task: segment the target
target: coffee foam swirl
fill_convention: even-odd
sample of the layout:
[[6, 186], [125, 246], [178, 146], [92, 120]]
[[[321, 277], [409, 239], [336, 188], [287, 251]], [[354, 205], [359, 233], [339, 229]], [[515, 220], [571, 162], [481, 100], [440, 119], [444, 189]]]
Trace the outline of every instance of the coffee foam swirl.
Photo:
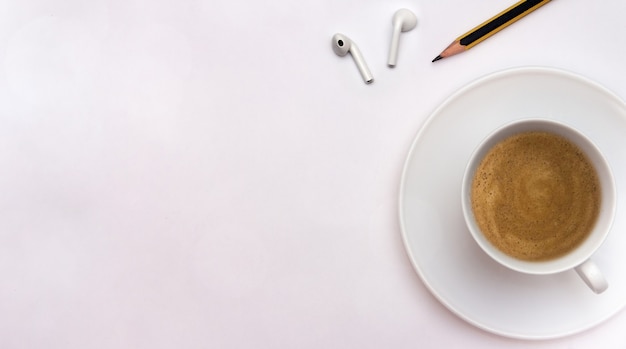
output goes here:
[[524, 260], [543, 260], [555, 258], [572, 250], [582, 243], [592, 230], [598, 215], [600, 206], [600, 186], [596, 171], [580, 149], [563, 137], [545, 132], [528, 132], [511, 136], [495, 145], [482, 160], [474, 176], [471, 195], [472, 207], [478, 226], [489, 241], [506, 254]]

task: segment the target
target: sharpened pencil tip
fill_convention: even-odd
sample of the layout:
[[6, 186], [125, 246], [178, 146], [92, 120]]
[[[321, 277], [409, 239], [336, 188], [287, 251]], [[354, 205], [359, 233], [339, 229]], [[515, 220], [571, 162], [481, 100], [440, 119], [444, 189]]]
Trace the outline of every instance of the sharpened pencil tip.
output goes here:
[[438, 61], [439, 60], [443, 58], [441, 55], [439, 55], [433, 59], [432, 62]]

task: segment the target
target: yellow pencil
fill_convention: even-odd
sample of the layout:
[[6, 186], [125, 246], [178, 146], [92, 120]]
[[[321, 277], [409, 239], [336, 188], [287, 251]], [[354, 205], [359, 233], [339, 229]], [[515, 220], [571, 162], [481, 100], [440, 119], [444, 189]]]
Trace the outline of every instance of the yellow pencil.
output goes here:
[[466, 51], [508, 26], [547, 3], [551, 0], [522, 0], [496, 15], [458, 38], [438, 55], [432, 62]]

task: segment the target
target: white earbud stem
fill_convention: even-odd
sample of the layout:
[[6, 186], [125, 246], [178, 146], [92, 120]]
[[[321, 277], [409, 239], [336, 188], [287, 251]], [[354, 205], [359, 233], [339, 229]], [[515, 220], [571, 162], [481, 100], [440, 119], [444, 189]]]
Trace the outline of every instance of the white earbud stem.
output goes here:
[[393, 26], [393, 30], [391, 43], [389, 52], [388, 61], [388, 65], [394, 68], [397, 63], [398, 50], [400, 33], [403, 32], [409, 31], [415, 28], [417, 24], [417, 18], [414, 13], [407, 9], [400, 9], [394, 14], [392, 22]]

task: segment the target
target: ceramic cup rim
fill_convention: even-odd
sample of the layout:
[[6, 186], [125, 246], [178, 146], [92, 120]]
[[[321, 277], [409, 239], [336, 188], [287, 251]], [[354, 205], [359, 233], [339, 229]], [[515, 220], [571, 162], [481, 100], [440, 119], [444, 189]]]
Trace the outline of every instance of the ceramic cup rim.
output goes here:
[[[480, 141], [472, 153], [466, 166], [463, 177], [461, 193], [462, 208], [465, 222], [473, 238], [485, 253], [502, 265], [516, 271], [529, 274], [552, 274], [574, 268], [589, 259], [604, 242], [610, 231], [614, 219], [616, 206], [616, 192], [614, 178], [609, 163], [595, 143], [585, 134], [571, 126], [556, 120], [537, 118], [526, 118], [510, 122], [497, 128]], [[542, 261], [526, 261], [511, 257], [498, 249], [488, 241], [476, 224], [472, 210], [470, 192], [475, 170], [487, 151], [493, 147], [497, 142], [517, 133], [534, 130], [553, 132], [566, 137], [580, 148], [591, 161], [598, 174], [601, 185], [601, 206], [599, 216], [592, 231], [583, 243], [576, 248], [564, 255], [553, 259]]]

